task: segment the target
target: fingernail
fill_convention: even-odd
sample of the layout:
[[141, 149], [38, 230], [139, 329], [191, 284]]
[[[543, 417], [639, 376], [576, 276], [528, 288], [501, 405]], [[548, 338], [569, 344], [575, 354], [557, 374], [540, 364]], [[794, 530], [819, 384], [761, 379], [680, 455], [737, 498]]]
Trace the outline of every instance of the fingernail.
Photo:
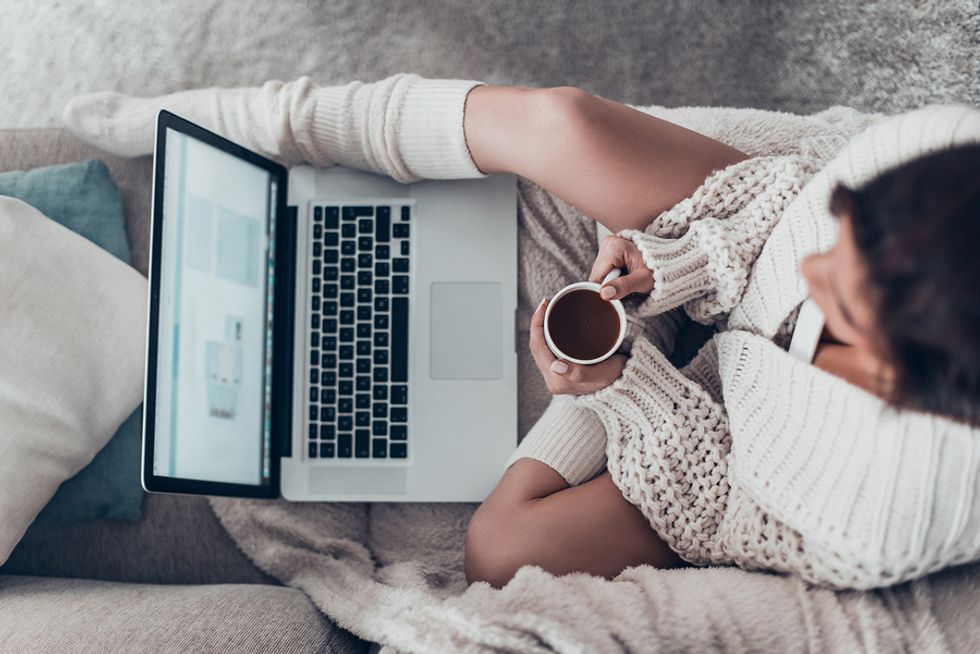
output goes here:
[[540, 309], [544, 304], [547, 300], [547, 296], [540, 301], [538, 306], [537, 309]]
[[552, 363], [551, 367], [552, 371], [558, 374], [563, 374], [567, 372], [568, 368], [567, 364], [564, 361], [557, 360]]
[[614, 288], [610, 286], [604, 286], [600, 292], [600, 296], [605, 299], [610, 299], [615, 296], [616, 292]]

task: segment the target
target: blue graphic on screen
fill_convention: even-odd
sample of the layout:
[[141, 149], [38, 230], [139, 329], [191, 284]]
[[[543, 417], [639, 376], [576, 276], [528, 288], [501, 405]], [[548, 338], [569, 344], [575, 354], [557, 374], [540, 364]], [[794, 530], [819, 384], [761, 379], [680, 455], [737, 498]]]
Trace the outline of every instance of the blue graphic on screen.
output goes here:
[[275, 181], [267, 171], [171, 129], [168, 133], [165, 163], [157, 383], [157, 408], [153, 470], [159, 476], [253, 485], [268, 484], [270, 475], [272, 322]]

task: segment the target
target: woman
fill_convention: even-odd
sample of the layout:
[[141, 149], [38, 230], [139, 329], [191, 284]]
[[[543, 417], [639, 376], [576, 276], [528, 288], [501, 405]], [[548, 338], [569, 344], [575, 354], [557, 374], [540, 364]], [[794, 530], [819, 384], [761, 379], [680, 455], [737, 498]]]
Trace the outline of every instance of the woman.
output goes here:
[[[635, 313], [651, 320], [675, 307], [722, 330], [680, 371], [647, 338], [637, 338], [631, 353], [588, 368], [555, 360], [542, 342], [543, 301], [533, 316], [530, 348], [549, 388], [559, 396], [522, 444], [501, 482], [472, 519], [467, 542], [467, 577], [502, 585], [523, 565], [536, 564], [554, 573], [585, 571], [612, 577], [631, 564], [675, 565], [680, 559], [795, 572], [812, 581], [851, 587], [884, 585], [977, 557], [976, 457], [978, 393], [975, 320], [977, 261], [965, 248], [977, 241], [978, 146], [946, 151], [852, 190], [843, 187], [833, 197], [841, 228], [807, 214], [834, 176], [816, 172], [820, 162], [801, 156], [751, 158], [722, 143], [637, 111], [572, 89], [521, 89], [398, 76], [373, 84], [318, 89], [307, 80], [252, 89], [195, 91], [143, 101], [105, 93], [76, 99], [65, 111], [66, 122], [81, 138], [122, 155], [142, 154], [152, 149], [152, 115], [163, 106], [287, 163], [341, 163], [390, 175], [401, 181], [512, 172], [530, 179], [620, 234], [604, 240], [590, 278], [598, 280], [614, 266], [627, 269], [603, 297], [645, 296]], [[977, 113], [954, 108], [891, 127], [886, 136], [930, 134], [936, 122], [951, 126], [919, 149], [980, 141]], [[811, 366], [785, 354], [807, 286], [827, 323]], [[901, 148], [885, 159], [900, 163], [912, 157]], [[885, 402], [911, 410], [890, 413]], [[608, 437], [608, 472], [601, 472]], [[827, 250], [801, 261], [800, 253]]]

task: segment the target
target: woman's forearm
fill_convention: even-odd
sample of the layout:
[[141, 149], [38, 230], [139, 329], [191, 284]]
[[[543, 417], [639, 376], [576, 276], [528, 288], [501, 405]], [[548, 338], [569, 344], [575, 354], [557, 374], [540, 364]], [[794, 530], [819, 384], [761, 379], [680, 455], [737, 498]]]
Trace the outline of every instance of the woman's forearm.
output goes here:
[[471, 90], [467, 99], [464, 117], [465, 137], [475, 164], [485, 173], [511, 172], [530, 179], [617, 232], [629, 228], [640, 229], [661, 212], [691, 194], [711, 172], [746, 158], [745, 154], [718, 141], [622, 105], [570, 88], [543, 89], [514, 87], [480, 86]]

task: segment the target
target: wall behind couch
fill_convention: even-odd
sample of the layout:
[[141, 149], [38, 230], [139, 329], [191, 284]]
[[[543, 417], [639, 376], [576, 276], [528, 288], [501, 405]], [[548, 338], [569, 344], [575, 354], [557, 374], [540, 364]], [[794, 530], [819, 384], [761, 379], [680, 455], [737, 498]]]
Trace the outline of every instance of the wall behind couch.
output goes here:
[[65, 100], [78, 93], [105, 89], [144, 95], [208, 85], [253, 85], [270, 78], [290, 79], [306, 73], [323, 82], [372, 79], [403, 70], [434, 76], [479, 78], [491, 82], [581, 86], [610, 98], [641, 104], [751, 106], [809, 113], [837, 103], [890, 112], [934, 102], [980, 103], [980, 13], [976, 0], [915, 0], [743, 2], [712, 0], [597, 0], [587, 1], [338, 0], [329, 2], [248, 0], [182, 0], [127, 4], [116, 0], [54, 1], [0, 0], [0, 39], [6, 53], [0, 71], [0, 128], [56, 125]]

